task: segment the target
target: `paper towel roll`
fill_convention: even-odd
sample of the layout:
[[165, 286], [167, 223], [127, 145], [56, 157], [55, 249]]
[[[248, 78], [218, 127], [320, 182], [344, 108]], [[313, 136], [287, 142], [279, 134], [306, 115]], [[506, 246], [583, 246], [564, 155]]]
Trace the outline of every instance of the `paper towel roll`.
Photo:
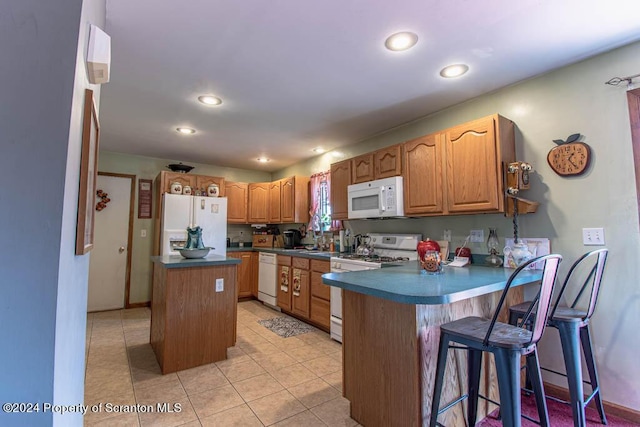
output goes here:
[[340, 252], [345, 252], [345, 248], [344, 235], [345, 235], [344, 230], [340, 230], [339, 233], [339, 247]]

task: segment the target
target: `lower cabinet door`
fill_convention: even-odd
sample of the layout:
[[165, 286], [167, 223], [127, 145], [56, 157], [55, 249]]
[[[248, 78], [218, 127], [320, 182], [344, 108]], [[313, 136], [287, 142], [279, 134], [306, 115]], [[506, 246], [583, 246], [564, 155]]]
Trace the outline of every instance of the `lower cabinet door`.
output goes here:
[[310, 320], [328, 329], [330, 328], [330, 302], [326, 300], [313, 296], [311, 297], [310, 312]]
[[292, 286], [292, 312], [297, 315], [307, 318], [309, 318], [310, 294], [309, 271], [293, 267], [291, 280]]
[[280, 308], [287, 311], [291, 311], [291, 291], [292, 287], [291, 280], [291, 267], [284, 265], [278, 265], [277, 299], [277, 303]]

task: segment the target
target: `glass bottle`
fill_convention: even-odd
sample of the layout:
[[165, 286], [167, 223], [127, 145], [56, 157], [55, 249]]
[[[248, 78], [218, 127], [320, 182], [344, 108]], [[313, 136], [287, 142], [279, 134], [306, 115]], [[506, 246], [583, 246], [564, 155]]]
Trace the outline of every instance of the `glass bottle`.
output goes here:
[[485, 259], [486, 264], [491, 266], [500, 267], [503, 263], [502, 259], [497, 255], [498, 251], [499, 243], [497, 235], [495, 228], [489, 228], [489, 233], [487, 241], [487, 247], [489, 254]]

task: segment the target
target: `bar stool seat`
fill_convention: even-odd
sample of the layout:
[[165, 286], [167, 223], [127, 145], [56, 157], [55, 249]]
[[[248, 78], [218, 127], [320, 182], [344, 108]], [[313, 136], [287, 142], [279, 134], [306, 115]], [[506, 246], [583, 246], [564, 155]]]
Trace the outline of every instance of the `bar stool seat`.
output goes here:
[[[491, 320], [472, 316], [441, 325], [436, 375], [430, 415], [430, 427], [441, 425], [437, 421], [438, 415], [468, 397], [467, 418], [467, 425], [472, 426], [476, 423], [483, 352], [489, 352], [494, 355], [497, 373], [503, 425], [509, 427], [521, 427], [520, 376], [520, 359], [524, 354], [531, 375], [540, 424], [545, 427], [550, 425], [539, 366], [536, 344], [542, 336], [545, 326], [558, 267], [562, 257], [556, 253], [535, 258], [517, 268], [508, 279]], [[541, 315], [533, 314], [532, 330], [496, 321], [513, 282], [526, 267], [535, 262], [544, 263], [538, 300], [532, 303], [539, 307]], [[449, 348], [468, 350], [468, 393], [440, 409], [440, 401]]]
[[[551, 372], [567, 377], [571, 402], [563, 402], [571, 404], [574, 427], [586, 427], [585, 407], [594, 398], [602, 424], [607, 424], [606, 417], [600, 391], [597, 370], [593, 353], [589, 326], [589, 322], [595, 308], [608, 253], [608, 249], [600, 249], [584, 254], [574, 263], [564, 281], [547, 321], [548, 326], [558, 329], [562, 348], [566, 374], [554, 371]], [[535, 314], [536, 308], [530, 309], [531, 304], [526, 302], [509, 307], [509, 323], [513, 325], [520, 323], [527, 324], [530, 314]], [[580, 272], [585, 273], [589, 271], [571, 306], [559, 306], [562, 300], [568, 284], [576, 282]], [[590, 380], [585, 382], [593, 388], [591, 393], [585, 400], [584, 393], [580, 347], [582, 348]], [[579, 301], [586, 291], [590, 287], [588, 306], [586, 310], [576, 308]]]
[[[490, 336], [487, 345], [489, 347], [497, 347], [511, 349], [520, 349], [527, 348], [532, 336], [531, 331], [523, 328], [515, 328], [510, 325], [502, 323], [496, 323]], [[484, 339], [491, 325], [491, 320], [478, 317], [467, 317], [440, 326], [441, 331], [481, 343]]]

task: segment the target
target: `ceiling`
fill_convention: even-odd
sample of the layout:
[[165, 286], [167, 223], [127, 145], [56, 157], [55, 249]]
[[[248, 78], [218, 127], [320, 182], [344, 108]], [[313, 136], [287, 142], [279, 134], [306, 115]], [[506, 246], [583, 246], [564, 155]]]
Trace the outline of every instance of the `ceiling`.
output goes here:
[[[329, 150], [352, 144], [409, 121], [491, 91], [640, 39], [640, 1], [622, 0], [597, 1], [573, 0], [305, 0], [254, 0], [232, 1], [210, 0], [107, 0], [106, 32], [112, 37], [111, 81], [101, 87], [101, 149], [173, 160], [268, 171], [275, 171], [318, 154], [311, 150], [320, 146]], [[412, 31], [418, 35], [418, 42], [411, 50], [395, 53], [384, 48], [385, 38], [397, 31]], [[467, 63], [470, 71], [458, 79], [444, 79], [438, 74], [445, 65]], [[223, 99], [223, 105], [212, 107], [198, 103], [197, 96], [211, 93]], [[181, 135], [175, 130], [182, 125], [197, 130], [194, 135]], [[272, 159], [266, 163], [256, 162], [259, 155]]]

